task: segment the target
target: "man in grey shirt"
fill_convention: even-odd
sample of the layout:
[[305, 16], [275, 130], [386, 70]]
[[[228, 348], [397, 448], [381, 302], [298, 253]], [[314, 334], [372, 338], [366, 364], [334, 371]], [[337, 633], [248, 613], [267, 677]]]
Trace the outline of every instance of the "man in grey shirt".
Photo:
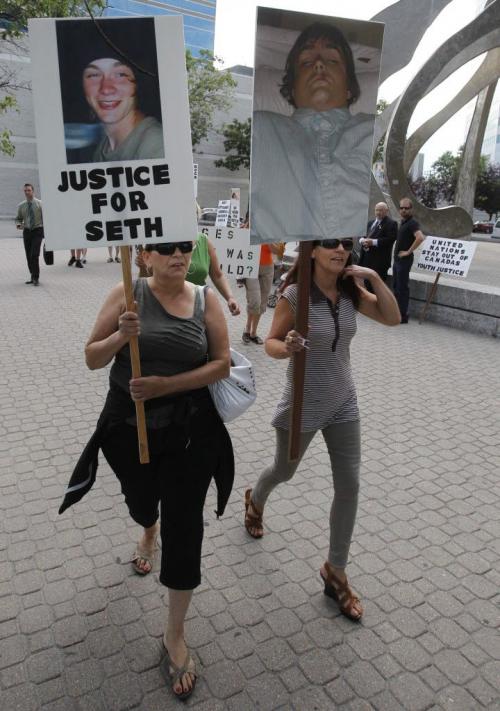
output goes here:
[[296, 110], [290, 117], [267, 111], [255, 111], [253, 119], [251, 181], [251, 243], [351, 237], [364, 233], [369, 192], [374, 116], [365, 114], [352, 115], [348, 107], [358, 99], [361, 91], [355, 74], [352, 51], [342, 32], [333, 25], [318, 22], [307, 27], [298, 37], [287, 58], [281, 93]]
[[18, 205], [16, 220], [16, 227], [23, 230], [23, 238], [26, 257], [28, 268], [30, 272], [30, 279], [24, 283], [39, 286], [39, 259], [41, 244], [44, 236], [43, 227], [42, 202], [34, 196], [34, 189], [32, 184], [26, 183], [23, 188], [26, 199]]

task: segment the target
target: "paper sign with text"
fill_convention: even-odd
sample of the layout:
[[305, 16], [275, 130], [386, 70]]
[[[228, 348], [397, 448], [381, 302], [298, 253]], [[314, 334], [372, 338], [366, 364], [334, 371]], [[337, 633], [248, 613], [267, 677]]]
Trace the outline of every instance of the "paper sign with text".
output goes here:
[[231, 201], [229, 200], [219, 200], [218, 204], [216, 220], [215, 227], [223, 227], [228, 226], [229, 221], [230, 217]]
[[29, 29], [39, 171], [47, 248], [54, 249], [119, 246], [195, 239], [197, 232], [193, 179], [193, 169], [182, 17], [137, 17], [110, 19], [37, 19], [29, 21]]
[[198, 179], [199, 175], [198, 168], [198, 164], [194, 162], [193, 167], [194, 188], [194, 192], [195, 198], [197, 198], [198, 192]]
[[260, 246], [250, 245], [250, 231], [246, 229], [224, 227], [220, 228], [214, 227], [205, 227], [200, 231], [205, 234], [214, 246], [216, 250], [219, 263], [224, 275], [236, 278], [257, 278], [259, 270]]
[[466, 278], [470, 265], [476, 249], [477, 243], [452, 239], [448, 239], [437, 237], [427, 236], [423, 244], [418, 259], [417, 267], [427, 272], [438, 273], [445, 275]]

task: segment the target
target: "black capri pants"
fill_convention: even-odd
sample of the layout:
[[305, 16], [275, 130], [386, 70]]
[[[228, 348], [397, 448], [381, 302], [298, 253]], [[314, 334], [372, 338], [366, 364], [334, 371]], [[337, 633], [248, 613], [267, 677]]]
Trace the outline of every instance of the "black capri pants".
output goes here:
[[131, 517], [142, 527], [151, 527], [156, 522], [161, 508], [161, 537], [162, 545], [160, 582], [170, 588], [180, 590], [192, 590], [201, 583], [201, 552], [203, 536], [203, 511], [208, 488], [217, 464], [217, 450], [210, 435], [211, 427], [203, 427], [203, 422], [191, 429], [190, 440], [181, 428], [173, 425], [165, 429], [148, 429], [148, 441], [150, 453], [150, 464], [140, 464], [138, 456], [137, 433], [135, 426], [123, 422], [110, 428], [101, 446], [103, 454], [119, 480]]

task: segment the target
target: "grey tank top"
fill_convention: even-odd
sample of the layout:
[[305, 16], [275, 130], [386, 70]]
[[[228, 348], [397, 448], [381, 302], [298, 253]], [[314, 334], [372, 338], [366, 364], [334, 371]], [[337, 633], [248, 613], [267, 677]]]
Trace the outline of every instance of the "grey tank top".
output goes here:
[[[140, 278], [134, 284], [134, 294], [141, 323], [141, 333], [139, 337], [139, 346], [142, 376], [171, 376], [200, 367], [207, 361], [208, 347], [204, 316], [204, 295], [200, 286], [196, 288], [193, 316], [189, 318], [181, 318], [167, 312], [155, 296], [149, 286], [146, 278]], [[116, 355], [110, 373], [110, 384], [128, 392], [131, 373], [130, 351], [127, 343]]]

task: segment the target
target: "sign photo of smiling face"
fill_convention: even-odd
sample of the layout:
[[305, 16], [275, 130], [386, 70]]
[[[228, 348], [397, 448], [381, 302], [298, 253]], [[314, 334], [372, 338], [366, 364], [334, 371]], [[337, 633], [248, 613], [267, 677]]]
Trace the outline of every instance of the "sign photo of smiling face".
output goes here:
[[95, 113], [99, 121], [106, 124], [121, 124], [129, 121], [133, 127], [137, 121], [138, 116], [136, 79], [132, 68], [112, 58], [96, 58], [85, 69], [83, 73], [83, 88], [86, 100], [91, 108]]

